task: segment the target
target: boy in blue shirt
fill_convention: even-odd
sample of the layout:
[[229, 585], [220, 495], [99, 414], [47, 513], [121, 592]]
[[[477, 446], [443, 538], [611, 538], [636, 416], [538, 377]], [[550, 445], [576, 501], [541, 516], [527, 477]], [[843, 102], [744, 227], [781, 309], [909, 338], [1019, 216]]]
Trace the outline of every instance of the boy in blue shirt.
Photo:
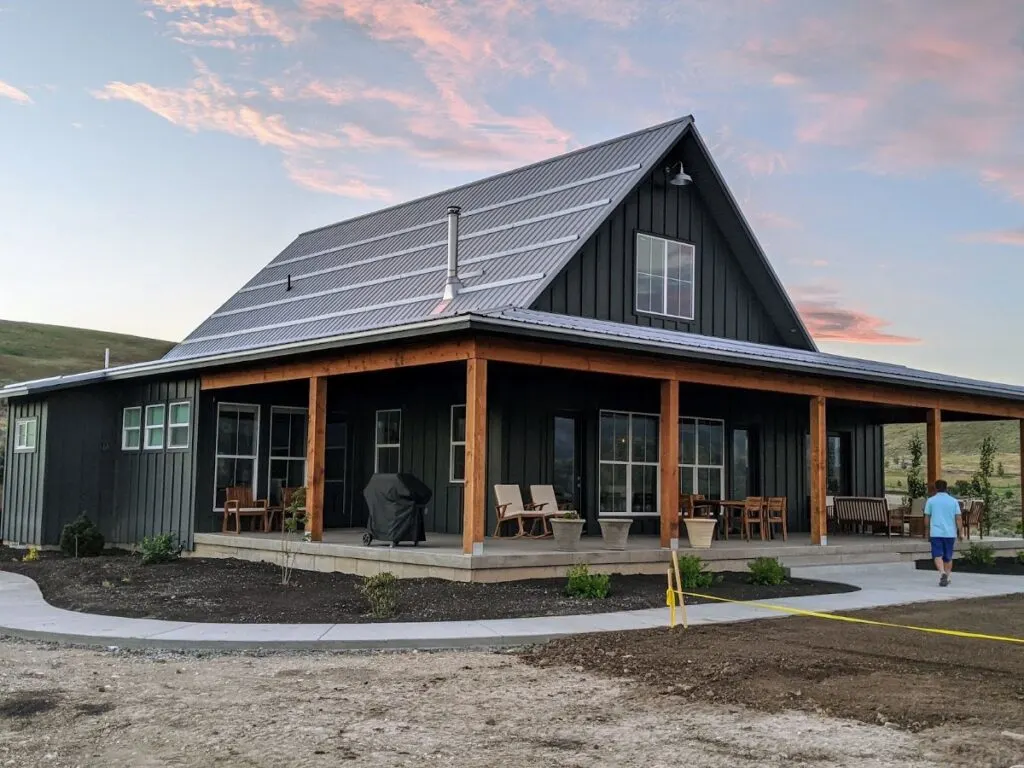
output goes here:
[[953, 553], [955, 542], [962, 537], [962, 520], [959, 502], [947, 493], [947, 483], [943, 480], [937, 480], [935, 484], [936, 493], [925, 503], [924, 515], [929, 518], [932, 555], [936, 567], [940, 574], [939, 586], [943, 587], [948, 586], [951, 581]]

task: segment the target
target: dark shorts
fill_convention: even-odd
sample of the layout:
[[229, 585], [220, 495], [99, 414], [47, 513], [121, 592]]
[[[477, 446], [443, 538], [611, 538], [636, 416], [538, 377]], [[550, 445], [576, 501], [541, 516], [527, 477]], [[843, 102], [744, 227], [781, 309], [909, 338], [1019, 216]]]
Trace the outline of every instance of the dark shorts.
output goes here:
[[937, 537], [932, 537], [931, 542], [932, 558], [941, 558], [945, 562], [951, 562], [953, 559], [954, 547], [956, 540], [955, 538]]

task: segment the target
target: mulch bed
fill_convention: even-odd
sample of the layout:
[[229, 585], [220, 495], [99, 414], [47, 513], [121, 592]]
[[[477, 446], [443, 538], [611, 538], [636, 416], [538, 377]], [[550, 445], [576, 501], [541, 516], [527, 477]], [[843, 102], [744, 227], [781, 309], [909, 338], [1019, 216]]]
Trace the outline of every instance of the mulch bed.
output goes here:
[[[974, 565], [967, 562], [962, 558], [954, 559], [954, 574], [959, 573], [970, 573], [994, 575], [1017, 575], [1024, 576], [1024, 563], [1013, 557], [996, 557], [994, 565]], [[932, 559], [921, 559], [915, 561], [916, 570], [936, 570]]]
[[[560, 639], [522, 653], [524, 660], [539, 667], [564, 666], [633, 680], [679, 700], [680, 713], [690, 700], [747, 706], [765, 711], [803, 710], [875, 723], [892, 723], [915, 731], [952, 721], [1020, 732], [1024, 717], [1024, 654], [1020, 646], [1002, 642], [944, 636], [906, 630], [800, 617], [745, 623], [581, 635]], [[971, 631], [1011, 637], [1024, 637], [1024, 594], [1003, 597], [921, 604], [855, 612], [850, 615], [896, 623]]]
[[[143, 566], [138, 558], [124, 553], [77, 560], [46, 552], [38, 562], [24, 563], [15, 560], [25, 553], [0, 547], [0, 568], [34, 578], [48, 603], [68, 610], [136, 618], [152, 618], [178, 621], [241, 623], [362, 623], [380, 620], [368, 615], [368, 605], [358, 589], [362, 578], [345, 574], [294, 571], [289, 586], [280, 585], [280, 569], [270, 564], [226, 559], [185, 558], [169, 563]], [[488, 584], [459, 583], [433, 579], [411, 579], [398, 581], [398, 612], [390, 621], [478, 620], [592, 613], [665, 607], [665, 576], [612, 575], [612, 595], [598, 601], [567, 598], [564, 578]], [[857, 591], [849, 585], [797, 579], [773, 588], [749, 585], [746, 573], [724, 573], [722, 582], [700, 591], [716, 596], [739, 600], [756, 600]]]

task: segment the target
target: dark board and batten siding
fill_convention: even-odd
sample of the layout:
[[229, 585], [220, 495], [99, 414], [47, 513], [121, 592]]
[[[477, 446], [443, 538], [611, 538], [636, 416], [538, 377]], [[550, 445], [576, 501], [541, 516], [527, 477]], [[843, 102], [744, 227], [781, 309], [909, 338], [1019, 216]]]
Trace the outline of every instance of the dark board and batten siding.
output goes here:
[[[753, 289], [722, 232], [695, 187], [675, 187], [649, 177], [615, 210], [534, 303], [533, 309], [577, 316], [774, 345], [786, 344], [765, 308], [762, 297]], [[635, 305], [635, 264], [636, 236], [639, 231], [692, 243], [695, 251], [694, 320], [686, 321], [637, 312]]]
[[[9, 407], [2, 520], [0, 520], [0, 540], [18, 544], [36, 544], [40, 542], [45, 520], [44, 504], [47, 449], [48, 404], [41, 400], [12, 400]], [[14, 451], [16, 421], [25, 418], [37, 418], [36, 450], [32, 451]]]

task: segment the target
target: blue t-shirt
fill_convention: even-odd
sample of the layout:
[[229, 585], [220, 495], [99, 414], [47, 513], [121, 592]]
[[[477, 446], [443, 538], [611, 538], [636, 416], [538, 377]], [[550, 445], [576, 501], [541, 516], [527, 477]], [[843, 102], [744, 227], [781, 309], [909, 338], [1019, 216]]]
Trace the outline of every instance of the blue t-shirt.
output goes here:
[[923, 513], [930, 518], [930, 536], [934, 538], [957, 538], [956, 516], [961, 514], [959, 503], [956, 499], [944, 492], [940, 492], [928, 499]]

